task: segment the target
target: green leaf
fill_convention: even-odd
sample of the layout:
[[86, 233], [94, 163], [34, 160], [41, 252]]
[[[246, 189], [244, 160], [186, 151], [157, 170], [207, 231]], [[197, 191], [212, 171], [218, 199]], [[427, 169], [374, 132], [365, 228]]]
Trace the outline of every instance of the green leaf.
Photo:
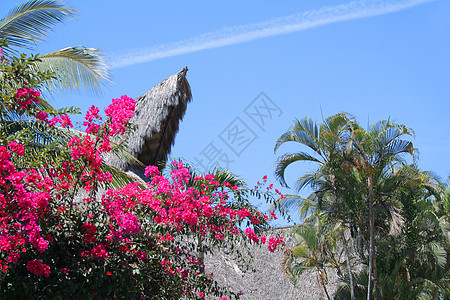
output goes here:
[[77, 90], [83, 88], [96, 94], [100, 94], [102, 87], [111, 82], [109, 67], [102, 54], [99, 53], [99, 49], [93, 48], [87, 48], [79, 46], [77, 47], [69, 47], [43, 55], [39, 56], [40, 61], [35, 62], [32, 67], [41, 72], [50, 71], [55, 73], [55, 78], [47, 85], [47, 89], [51, 91], [57, 90], [62, 91], [67, 90]]
[[59, 1], [53, 0], [35, 0], [31, 1], [27, 1], [11, 9], [7, 16], [0, 21], [0, 39], [5, 38], [11, 46], [25, 47], [29, 49], [32, 49], [36, 42], [43, 41], [48, 32], [58, 23], [62, 22], [66, 19], [75, 15], [78, 11], [66, 7], [66, 5]]

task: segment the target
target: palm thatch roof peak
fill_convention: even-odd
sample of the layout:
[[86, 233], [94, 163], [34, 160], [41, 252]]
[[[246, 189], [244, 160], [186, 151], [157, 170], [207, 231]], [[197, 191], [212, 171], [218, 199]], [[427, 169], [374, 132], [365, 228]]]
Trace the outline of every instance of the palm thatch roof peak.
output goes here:
[[[190, 86], [186, 78], [187, 66], [177, 73], [167, 78], [144, 94], [140, 96], [136, 100], [136, 106], [135, 115], [130, 119], [130, 123], [135, 126], [135, 130], [129, 133], [127, 138], [128, 142], [126, 149], [132, 155], [146, 165], [156, 165], [160, 162], [166, 161], [167, 157], [170, 152], [179, 128], [179, 123], [182, 119], [185, 113], [187, 107], [187, 103], [191, 101], [192, 97]], [[121, 169], [126, 170], [131, 168], [135, 170], [129, 163], [108, 157], [108, 162]]]

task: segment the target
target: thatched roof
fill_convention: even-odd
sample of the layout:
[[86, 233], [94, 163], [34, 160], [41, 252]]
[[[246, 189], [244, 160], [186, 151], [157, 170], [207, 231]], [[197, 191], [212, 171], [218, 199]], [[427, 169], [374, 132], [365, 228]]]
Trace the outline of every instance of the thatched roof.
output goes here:
[[[136, 129], [128, 134], [128, 143], [125, 148], [136, 158], [146, 165], [156, 165], [160, 162], [164, 162], [169, 154], [179, 127], [179, 122], [183, 117], [188, 103], [192, 97], [190, 86], [186, 78], [187, 66], [179, 72], [167, 78], [143, 95], [139, 96], [136, 100], [136, 107], [135, 114], [129, 122], [135, 125]], [[133, 169], [137, 174], [141, 175], [142, 171], [128, 163], [115, 158], [108, 157], [107, 162], [123, 170]]]
[[[275, 299], [279, 300], [290, 299], [305, 299], [309, 300], [318, 299], [327, 299], [322, 288], [318, 282], [316, 272], [313, 270], [306, 271], [301, 277], [296, 286], [291, 283], [289, 278], [283, 271], [282, 262], [283, 252], [279, 251], [272, 253], [268, 251], [267, 246], [251, 245], [250, 252], [253, 257], [252, 265], [257, 271], [246, 270], [240, 262], [230, 252], [219, 249], [212, 254], [206, 256], [205, 261], [205, 268], [208, 273], [213, 273], [215, 278], [221, 286], [236, 293], [242, 292], [241, 299], [247, 300], [254, 299]], [[268, 237], [276, 235], [283, 235], [287, 244], [292, 246], [296, 244], [296, 239], [291, 232], [292, 227], [285, 227], [283, 228], [272, 228], [266, 234]], [[337, 286], [338, 277], [334, 269], [327, 269], [328, 281], [327, 288], [331, 297], [333, 297]]]

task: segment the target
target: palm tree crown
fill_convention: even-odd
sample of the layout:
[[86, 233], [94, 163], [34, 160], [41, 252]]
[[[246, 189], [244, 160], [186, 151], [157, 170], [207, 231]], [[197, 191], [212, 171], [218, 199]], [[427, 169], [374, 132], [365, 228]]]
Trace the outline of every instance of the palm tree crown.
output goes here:
[[[54, 72], [55, 76], [52, 81], [45, 86], [50, 91], [61, 90], [75, 90], [83, 88], [95, 94], [100, 93], [102, 86], [111, 81], [109, 68], [103, 56], [99, 53], [99, 49], [79, 46], [66, 48], [46, 54], [38, 56], [39, 60], [33, 63], [33, 66], [36, 70], [44, 72], [48, 70]], [[70, 8], [60, 1], [56, 0], [29, 0], [11, 9], [7, 16], [0, 21], [0, 40], [5, 39], [9, 46], [5, 47], [13, 53], [17, 53], [16, 47], [25, 48], [29, 50], [35, 50], [36, 43], [43, 41], [48, 32], [57, 24], [62, 22], [69, 18], [74, 17], [77, 11]]]

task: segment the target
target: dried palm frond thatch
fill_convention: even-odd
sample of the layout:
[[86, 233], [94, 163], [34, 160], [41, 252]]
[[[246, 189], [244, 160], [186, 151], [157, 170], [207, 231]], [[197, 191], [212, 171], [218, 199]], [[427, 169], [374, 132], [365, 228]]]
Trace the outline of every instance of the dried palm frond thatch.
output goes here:
[[[293, 285], [290, 279], [283, 271], [283, 267], [282, 263], [284, 255], [283, 251], [277, 250], [274, 254], [267, 249], [267, 245], [263, 246], [256, 244], [248, 245], [252, 257], [244, 257], [249, 263], [250, 267], [248, 270], [234, 254], [236, 250], [232, 251], [228, 249], [217, 249], [211, 254], [206, 255], [205, 260], [205, 269], [207, 273], [212, 273], [220, 286], [226, 288], [229, 292], [240, 293], [242, 300], [273, 299], [306, 300], [326, 299], [324, 292], [318, 280], [317, 274], [315, 270], [308, 270], [303, 273], [297, 283]], [[267, 230], [264, 234], [268, 238], [272, 236], [283, 236], [288, 246], [293, 246], [297, 244], [297, 238], [292, 232], [293, 226], [287, 226], [285, 227], [275, 227]], [[335, 269], [327, 268], [328, 282], [327, 287], [332, 294], [336, 291], [338, 276]], [[245, 255], [245, 243], [237, 246], [238, 250]], [[251, 269], [255, 269], [254, 273]]]
[[[187, 66], [179, 72], [169, 77], [143, 95], [137, 98], [135, 114], [129, 122], [135, 126], [135, 130], [128, 134], [126, 149], [129, 153], [145, 165], [157, 165], [161, 162], [165, 161], [174, 143], [175, 136], [179, 128], [179, 122], [183, 117], [187, 107], [187, 103], [191, 100], [192, 96], [190, 86], [186, 78]], [[123, 170], [132, 170], [137, 174], [142, 175], [142, 167], [137, 165], [131, 161], [128, 162], [111, 157], [107, 157], [107, 162]]]

